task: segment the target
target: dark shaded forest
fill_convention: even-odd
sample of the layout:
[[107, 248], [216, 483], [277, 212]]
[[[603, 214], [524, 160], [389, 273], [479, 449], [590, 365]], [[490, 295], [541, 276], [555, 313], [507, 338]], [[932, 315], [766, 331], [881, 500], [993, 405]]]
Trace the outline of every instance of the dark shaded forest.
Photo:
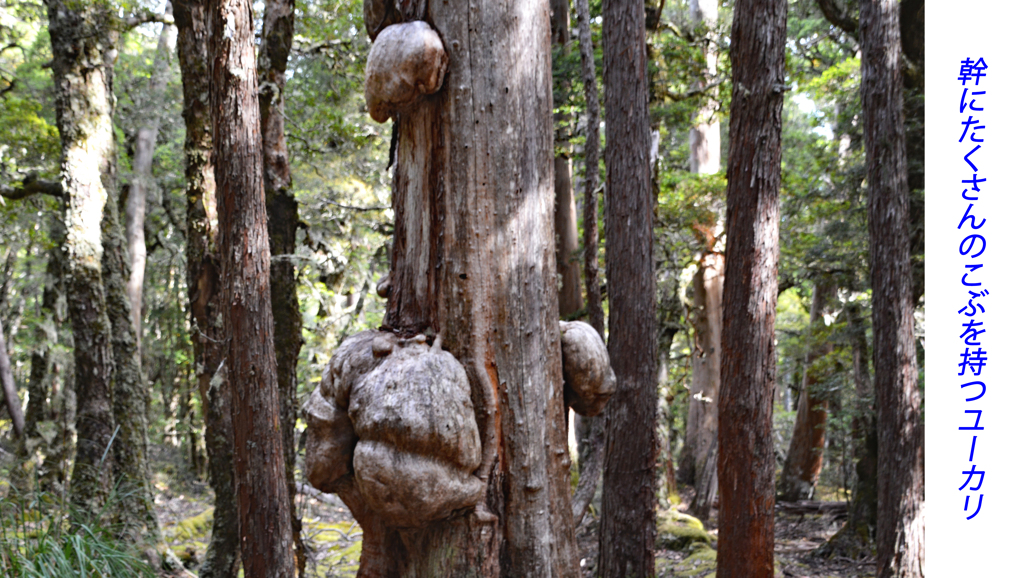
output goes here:
[[337, 577], [716, 576], [720, 578], [924, 576], [924, 0], [901, 0], [242, 0], [0, 0], [0, 571], [12, 577]]

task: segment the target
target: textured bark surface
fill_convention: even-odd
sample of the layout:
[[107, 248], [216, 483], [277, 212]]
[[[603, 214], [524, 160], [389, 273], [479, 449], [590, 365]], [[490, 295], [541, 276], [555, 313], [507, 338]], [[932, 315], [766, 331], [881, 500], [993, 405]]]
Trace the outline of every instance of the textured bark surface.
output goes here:
[[606, 408], [606, 436], [607, 442], [599, 535], [600, 543], [599, 574], [606, 578], [654, 575], [656, 469], [658, 450], [657, 417], [657, 330], [653, 246], [653, 196], [651, 192], [650, 135], [647, 82], [644, 4], [628, 0], [612, 0], [603, 5], [605, 107], [607, 118], [605, 221], [609, 307], [609, 352], [619, 387]]
[[719, 412], [719, 478], [720, 498], [718, 559], [717, 575], [721, 578], [769, 578], [773, 576], [774, 514], [774, 459], [771, 430], [775, 379], [774, 327], [778, 288], [777, 267], [779, 256], [779, 189], [781, 177], [781, 115], [783, 106], [786, 16], [785, 0], [741, 0], [735, 5], [731, 51], [733, 86], [728, 163], [725, 275], [724, 279], [722, 377]]
[[696, 349], [692, 363], [693, 373], [686, 431], [686, 450], [683, 458], [683, 465], [691, 465], [696, 493], [691, 509], [694, 515], [703, 520], [707, 520], [717, 493], [718, 477], [717, 473], [718, 421], [722, 361], [723, 287], [724, 259], [721, 254], [711, 253], [704, 257], [693, 279], [694, 297], [693, 320]]
[[[133, 174], [125, 207], [125, 224], [130, 274], [127, 283], [128, 298], [131, 306], [132, 325], [137, 336], [138, 346], [141, 353], [142, 328], [143, 288], [147, 255], [144, 227], [146, 215], [147, 195], [152, 185], [152, 164], [159, 128], [159, 110], [151, 110], [151, 117], [138, 131], [133, 162]], [[160, 103], [170, 77], [171, 48], [174, 43], [175, 26], [166, 23], [162, 26], [156, 50], [148, 88], [151, 102]], [[172, 9], [171, 2], [167, 1], [166, 12], [169, 17]]]
[[248, 0], [208, 0], [210, 46], [211, 108], [222, 274], [220, 311], [223, 318], [232, 409], [234, 478], [242, 561], [246, 576], [257, 578], [291, 578], [295, 573], [291, 519], [283, 453], [270, 289], [270, 250], [263, 180], [263, 167], [252, 7]]
[[222, 319], [219, 308], [220, 288], [220, 254], [217, 249], [218, 231], [215, 176], [212, 161], [213, 148], [209, 86], [207, 14], [204, 0], [175, 0], [174, 19], [179, 30], [178, 57], [181, 71], [184, 102], [186, 179], [188, 287], [193, 326], [191, 337], [206, 427], [205, 440], [210, 463], [209, 482], [215, 494], [215, 509], [210, 542], [199, 575], [203, 578], [234, 578], [238, 575], [239, 559], [238, 522], [232, 468], [215, 465], [231, 463], [233, 442], [229, 385], [226, 380], [225, 358]]
[[114, 365], [110, 390], [113, 416], [118, 429], [112, 444], [113, 472], [119, 494], [115, 507], [116, 520], [122, 527], [126, 541], [152, 548], [161, 540], [149, 479], [147, 451], [147, 415], [149, 392], [148, 384], [143, 379], [139, 362], [138, 343], [126, 290], [127, 264], [125, 260], [125, 239], [116, 205], [116, 197], [109, 197], [107, 202], [103, 220], [103, 248], [102, 267], [107, 313], [110, 323]]
[[397, 115], [398, 147], [393, 192], [396, 226], [385, 328], [401, 337], [443, 335], [444, 346], [466, 370], [481, 441], [481, 464], [474, 475], [486, 484], [486, 503], [420, 530], [389, 530], [366, 504], [355, 484], [342, 481], [339, 492], [365, 530], [360, 576], [578, 576], [579, 569], [569, 503], [569, 464], [562, 399], [554, 241], [550, 42], [547, 0], [499, 1], [473, 6], [464, 0], [451, 0], [447, 3], [403, 2], [398, 19], [426, 21], [437, 30], [449, 57], [448, 75], [440, 91]]
[[108, 389], [113, 370], [113, 357], [101, 270], [102, 246], [101, 222], [107, 197], [115, 194], [117, 152], [111, 117], [113, 100], [111, 87], [112, 67], [117, 54], [118, 38], [112, 8], [105, 3], [67, 3], [61, 0], [48, 0], [49, 32], [52, 47], [57, 123], [62, 145], [61, 181], [65, 194], [66, 249], [68, 272], [67, 299], [74, 340], [77, 444], [70, 500], [85, 511], [97, 512], [109, 489], [110, 462], [102, 460], [114, 429]]
[[913, 286], [910, 256], [909, 200], [902, 92], [899, 4], [894, 0], [862, 0], [860, 4], [862, 88], [868, 192], [876, 404], [878, 408], [878, 577], [923, 577], [924, 555], [924, 488], [923, 441], [917, 373], [913, 310]]
[[258, 65], [260, 114], [263, 142], [263, 173], [267, 207], [271, 258], [270, 279], [282, 440], [297, 572], [301, 577], [305, 567], [305, 551], [301, 543], [301, 518], [295, 510], [295, 444], [294, 435], [297, 412], [297, 363], [302, 344], [302, 321], [297, 292], [296, 272], [291, 258], [295, 252], [295, 240], [299, 222], [298, 206], [291, 189], [291, 176], [285, 128], [285, 105], [284, 94], [288, 58], [291, 50], [294, 31], [294, 0], [270, 0], [265, 3]]
[[778, 485], [777, 497], [781, 501], [793, 502], [812, 498], [823, 464], [828, 413], [828, 398], [817, 389], [826, 376], [827, 370], [814, 365], [820, 358], [831, 351], [830, 344], [817, 342], [816, 334], [820, 334], [824, 326], [823, 309], [830, 290], [818, 282], [813, 291], [807, 340], [809, 349], [805, 358], [804, 372], [792, 438]]

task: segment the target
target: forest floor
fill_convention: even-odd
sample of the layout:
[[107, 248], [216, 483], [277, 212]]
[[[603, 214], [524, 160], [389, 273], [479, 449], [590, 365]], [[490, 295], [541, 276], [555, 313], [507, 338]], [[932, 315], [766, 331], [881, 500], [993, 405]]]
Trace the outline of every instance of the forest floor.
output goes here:
[[[776, 577], [781, 578], [861, 578], [875, 575], [875, 559], [856, 560], [841, 558], [829, 560], [814, 555], [814, 550], [840, 529], [842, 520], [829, 515], [798, 515], [776, 512], [775, 541]], [[361, 547], [361, 531], [349, 512], [334, 496], [312, 497], [301, 493], [297, 498], [297, 505], [303, 517], [303, 540], [307, 548], [307, 576], [321, 578], [348, 578], [356, 575]], [[212, 494], [205, 484], [162, 483], [159, 475], [155, 485], [158, 514], [166, 539], [186, 565], [195, 572], [205, 551], [212, 520]], [[712, 518], [705, 527], [711, 538], [710, 548], [702, 545], [691, 546], [680, 551], [664, 549], [657, 551], [657, 577], [682, 577], [705, 578], [714, 577], [717, 540], [716, 511], [712, 510]], [[588, 514], [577, 534], [584, 578], [592, 578], [596, 569], [598, 544], [597, 537], [598, 523]], [[674, 509], [686, 513], [685, 501]]]

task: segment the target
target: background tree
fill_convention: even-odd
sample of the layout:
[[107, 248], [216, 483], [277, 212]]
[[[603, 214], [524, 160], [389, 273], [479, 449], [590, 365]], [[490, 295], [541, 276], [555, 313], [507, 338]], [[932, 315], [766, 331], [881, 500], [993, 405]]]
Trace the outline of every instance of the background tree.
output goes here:
[[259, 72], [260, 109], [263, 146], [263, 174], [266, 193], [271, 259], [270, 284], [274, 323], [274, 341], [276, 354], [282, 440], [297, 570], [300, 575], [304, 572], [305, 554], [301, 542], [301, 519], [295, 511], [295, 432], [297, 404], [296, 366], [302, 343], [302, 321], [297, 292], [295, 267], [292, 262], [295, 251], [296, 234], [299, 224], [298, 205], [291, 190], [291, 173], [285, 129], [285, 88], [288, 61], [294, 33], [294, 0], [272, 0], [265, 3], [258, 66]]
[[635, 1], [609, 1], [603, 6], [607, 135], [605, 162], [607, 167], [605, 224], [609, 296], [609, 352], [617, 380], [617, 390], [606, 408], [606, 451], [600, 539], [599, 574], [610, 578], [654, 574], [655, 495], [657, 487], [657, 357], [653, 247], [653, 197], [651, 193], [650, 138], [644, 5]]
[[724, 577], [773, 577], [774, 464], [771, 433], [775, 372], [774, 327], [778, 282], [779, 188], [781, 177], [781, 119], [784, 89], [786, 1], [759, 2], [740, 1], [734, 8], [731, 53], [733, 85], [728, 168], [727, 235], [725, 267], [722, 378], [719, 411], [719, 440], [720, 524], [717, 575]]
[[878, 413], [878, 573], [879, 577], [900, 576], [923, 576], [924, 556], [923, 502], [924, 498], [923, 437], [920, 418], [920, 395], [917, 385], [917, 356], [913, 330], [913, 283], [910, 255], [909, 199], [902, 91], [901, 54], [898, 5], [890, 0], [861, 0], [860, 15], [862, 58], [862, 99], [865, 117], [864, 131], [869, 201], [869, 229], [871, 240], [871, 272], [875, 386]]
[[222, 270], [220, 308], [225, 330], [227, 375], [231, 388], [234, 478], [242, 561], [246, 576], [288, 578], [295, 574], [291, 521], [282, 442], [270, 289], [270, 250], [263, 180], [263, 166], [252, 6], [248, 0], [225, 0], [208, 3], [210, 35], [211, 118]]

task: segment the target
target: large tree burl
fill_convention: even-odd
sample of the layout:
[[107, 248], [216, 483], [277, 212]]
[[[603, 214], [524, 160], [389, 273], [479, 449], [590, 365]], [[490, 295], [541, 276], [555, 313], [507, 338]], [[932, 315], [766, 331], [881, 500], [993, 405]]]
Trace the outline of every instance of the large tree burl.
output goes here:
[[481, 462], [481, 444], [470, 396], [470, 384], [462, 366], [449, 352], [427, 346], [422, 335], [405, 341], [388, 332], [364, 331], [345, 340], [331, 359], [320, 386], [304, 407], [308, 422], [306, 472], [311, 484], [324, 491], [337, 491], [345, 476], [352, 475], [364, 501], [388, 526], [399, 528], [421, 527], [447, 517], [456, 510], [472, 507], [483, 500], [486, 487], [473, 473]]
[[414, 105], [426, 95], [432, 94], [441, 89], [447, 69], [448, 57], [439, 35], [427, 23], [419, 21], [389, 25], [381, 31], [374, 42], [369, 53], [366, 68], [365, 96], [370, 116], [377, 122], [385, 122], [395, 113]]
[[596, 330], [587, 323], [580, 321], [562, 322], [560, 323], [565, 403], [579, 414], [585, 416], [595, 416], [600, 413], [616, 389], [616, 378], [610, 364], [610, 358], [606, 347]]

